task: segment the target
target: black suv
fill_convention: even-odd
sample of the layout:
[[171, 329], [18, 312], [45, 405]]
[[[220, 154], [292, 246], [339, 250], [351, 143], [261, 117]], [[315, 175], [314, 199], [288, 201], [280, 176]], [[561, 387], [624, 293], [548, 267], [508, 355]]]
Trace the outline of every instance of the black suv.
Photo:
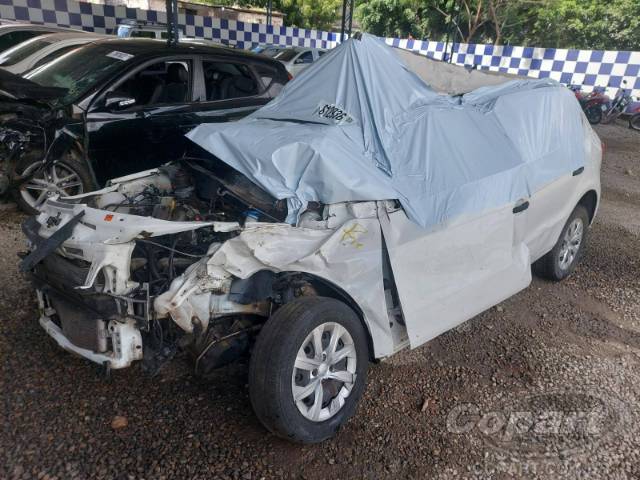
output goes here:
[[0, 71], [0, 193], [13, 192], [21, 207], [31, 212], [49, 196], [58, 193], [73, 195], [92, 190], [103, 185], [108, 179], [155, 167], [182, 156], [189, 145], [184, 134], [201, 123], [233, 121], [244, 116], [270, 101], [289, 79], [281, 62], [247, 52], [198, 41], [186, 41], [172, 47], [159, 40], [137, 39], [108, 39], [87, 44], [19, 77]]

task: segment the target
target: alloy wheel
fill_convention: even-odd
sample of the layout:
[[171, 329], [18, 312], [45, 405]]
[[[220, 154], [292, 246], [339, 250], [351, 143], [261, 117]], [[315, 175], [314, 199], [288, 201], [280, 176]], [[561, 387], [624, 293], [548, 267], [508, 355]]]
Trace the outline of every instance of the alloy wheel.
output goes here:
[[54, 195], [69, 196], [80, 194], [84, 191], [82, 181], [78, 173], [68, 165], [63, 162], [59, 162], [53, 164], [46, 168], [42, 168], [40, 163], [34, 163], [28, 166], [21, 174], [27, 177], [33, 174], [27, 181], [20, 186], [20, 194], [23, 200], [35, 210], [50, 197]]
[[292, 375], [292, 391], [293, 399], [300, 413], [306, 418], [314, 422], [322, 422], [336, 415], [341, 409], [354, 386], [356, 378], [356, 368], [357, 362], [355, 345], [349, 332], [339, 323], [327, 322], [318, 326], [306, 337], [297, 354]]
[[558, 256], [559, 267], [564, 270], [568, 269], [574, 261], [578, 253], [583, 238], [584, 226], [583, 222], [581, 218], [574, 218], [566, 230]]

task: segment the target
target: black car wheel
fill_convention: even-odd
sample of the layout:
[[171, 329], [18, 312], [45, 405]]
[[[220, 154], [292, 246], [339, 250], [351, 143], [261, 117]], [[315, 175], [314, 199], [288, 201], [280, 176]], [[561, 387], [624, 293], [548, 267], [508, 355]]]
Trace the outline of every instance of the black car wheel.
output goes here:
[[534, 272], [540, 276], [552, 280], [559, 281], [567, 277], [572, 273], [583, 254], [585, 248], [589, 223], [589, 216], [587, 210], [582, 205], [578, 205], [571, 214], [564, 227], [557, 242], [551, 251], [534, 263]]
[[249, 389], [251, 402], [257, 416], [267, 429], [279, 436], [300, 443], [316, 443], [333, 436], [354, 412], [365, 387], [369, 359], [367, 338], [363, 325], [353, 310], [337, 299], [318, 297], [303, 297], [286, 304], [274, 313], [261, 330], [251, 357], [249, 377]]
[[603, 115], [601, 105], [593, 105], [586, 108], [585, 114], [590, 124], [594, 125], [600, 123]]
[[636, 130], [640, 131], [640, 113], [637, 113], [632, 116], [629, 120], [629, 127], [635, 130]]
[[27, 178], [14, 193], [16, 201], [22, 210], [28, 213], [34, 214], [38, 212], [37, 208], [49, 198], [55, 195], [68, 196], [76, 195], [95, 189], [94, 185], [87, 167], [84, 163], [79, 152], [72, 150], [48, 167], [43, 167], [41, 161], [42, 156], [40, 152], [23, 155], [16, 165], [15, 172], [16, 176]]

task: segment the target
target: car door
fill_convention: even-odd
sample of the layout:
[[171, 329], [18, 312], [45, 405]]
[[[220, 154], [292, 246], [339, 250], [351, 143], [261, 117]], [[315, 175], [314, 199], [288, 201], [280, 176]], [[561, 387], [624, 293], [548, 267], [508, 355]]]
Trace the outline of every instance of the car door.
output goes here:
[[531, 252], [532, 260], [536, 260], [551, 250], [557, 241], [566, 221], [577, 204], [581, 193], [585, 191], [581, 181], [585, 169], [581, 167], [570, 174], [565, 175], [548, 184], [533, 194], [530, 200], [531, 205], [526, 215], [526, 225], [524, 229], [524, 240]]
[[[86, 134], [89, 157], [93, 164], [99, 183], [103, 184], [108, 179], [159, 166], [182, 155], [186, 141], [183, 136], [184, 126], [192, 123], [190, 106], [193, 102], [194, 89], [193, 85], [195, 57], [185, 56], [172, 56], [148, 61], [134, 68], [107, 88], [105, 93], [92, 104], [86, 116]], [[109, 99], [119, 99], [116, 104], [109, 105]]]
[[456, 326], [514, 294], [529, 285], [531, 278], [530, 258], [528, 248], [516, 233], [516, 224], [518, 216], [523, 214], [522, 206], [514, 204], [472, 217], [465, 217], [425, 230], [409, 220], [402, 209], [389, 210], [380, 207], [379, 216], [404, 317], [411, 347], [415, 347]]

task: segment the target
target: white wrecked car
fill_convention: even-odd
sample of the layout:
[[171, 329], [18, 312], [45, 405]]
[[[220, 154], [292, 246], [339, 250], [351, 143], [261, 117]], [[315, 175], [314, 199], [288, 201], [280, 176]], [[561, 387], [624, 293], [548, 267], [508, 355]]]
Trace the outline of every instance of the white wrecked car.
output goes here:
[[[114, 180], [106, 189], [76, 197], [51, 199], [23, 226], [32, 246], [21, 267], [32, 274], [39, 300], [41, 326], [64, 348], [110, 369], [125, 368], [138, 359], [152, 372], [180, 351], [191, 354], [197, 374], [203, 374], [250, 353], [249, 392], [257, 416], [271, 432], [298, 442], [317, 442], [332, 436], [353, 413], [365, 386], [368, 363], [422, 344], [525, 288], [531, 282], [531, 264], [546, 277], [559, 281], [572, 272], [584, 249], [588, 228], [595, 215], [600, 195], [601, 145], [570, 91], [550, 81], [515, 81], [435, 63], [388, 47], [371, 36], [351, 40], [329, 53], [291, 82], [277, 99], [249, 117], [233, 124], [203, 125], [188, 134], [199, 147], [198, 154], [162, 168]], [[493, 84], [465, 93], [472, 85]]]

